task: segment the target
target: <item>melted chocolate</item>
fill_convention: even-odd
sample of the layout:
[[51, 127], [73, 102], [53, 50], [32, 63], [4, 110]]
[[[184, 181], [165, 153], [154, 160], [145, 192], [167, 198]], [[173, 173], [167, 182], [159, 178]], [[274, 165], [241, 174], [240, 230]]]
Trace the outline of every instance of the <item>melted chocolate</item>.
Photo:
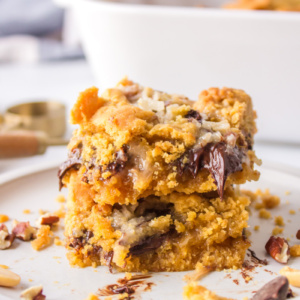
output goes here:
[[256, 254], [253, 250], [249, 249], [247, 250], [249, 251], [251, 256], [251, 260], [255, 263], [256, 263], [264, 265], [268, 265], [268, 261], [265, 259], [261, 260], [263, 259], [258, 258]]
[[138, 256], [151, 251], [155, 250], [161, 246], [165, 240], [175, 233], [175, 229], [172, 229], [166, 233], [160, 235], [158, 234], [153, 235], [146, 238], [136, 244], [129, 249], [129, 254]]
[[154, 284], [141, 279], [151, 278], [151, 275], [134, 275], [129, 279], [125, 278], [127, 277], [118, 279], [116, 284], [112, 284], [108, 285], [101, 289], [99, 289], [99, 296], [112, 296], [118, 294], [122, 294], [126, 293], [129, 295], [125, 298], [121, 299], [127, 300], [134, 299], [134, 295], [139, 287], [145, 286], [144, 291], [149, 291]]
[[[223, 199], [224, 192], [224, 188], [227, 177], [232, 173], [242, 170], [242, 158], [243, 154], [241, 150], [237, 147], [231, 148], [227, 147], [226, 143], [222, 142], [218, 142], [220, 143], [206, 145], [204, 148], [195, 148], [191, 149], [176, 162], [178, 173], [180, 177], [186, 172], [191, 174], [195, 178], [200, 169], [204, 168], [208, 170], [212, 175], [217, 186], [219, 197]], [[187, 155], [189, 162], [184, 164], [183, 161]]]
[[62, 164], [61, 165], [58, 171], [59, 185], [59, 189], [60, 191], [63, 186], [62, 179], [63, 177], [67, 171], [73, 168], [75, 169], [79, 169], [82, 163], [81, 154], [81, 149], [77, 148], [75, 149], [74, 149], [69, 153], [69, 157], [67, 161], [66, 161]]
[[129, 157], [127, 152], [128, 152], [129, 147], [127, 145], [123, 145], [121, 149], [117, 152], [115, 153], [115, 157], [113, 162], [108, 164], [107, 167], [107, 171], [108, 169], [111, 173], [115, 174], [119, 172], [125, 168], [127, 162]]
[[104, 257], [106, 261], [109, 268], [110, 273], [114, 273], [112, 271], [112, 262], [114, 254], [114, 252], [112, 251], [110, 251], [104, 255]]
[[199, 114], [200, 113], [194, 110], [190, 110], [184, 117], [188, 119], [190, 122], [193, 118], [194, 119], [201, 123], [202, 119], [201, 115]]

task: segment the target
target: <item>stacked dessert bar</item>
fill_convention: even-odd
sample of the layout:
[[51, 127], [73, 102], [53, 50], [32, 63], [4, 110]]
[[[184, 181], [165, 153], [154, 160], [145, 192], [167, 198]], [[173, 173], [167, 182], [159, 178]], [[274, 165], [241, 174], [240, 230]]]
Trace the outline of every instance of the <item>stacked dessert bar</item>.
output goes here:
[[99, 98], [97, 88], [91, 88], [81, 93], [71, 112], [71, 123], [79, 125], [69, 144], [69, 158], [62, 165], [59, 171], [60, 185], [68, 187], [68, 211], [65, 223], [66, 244], [70, 263], [78, 266], [106, 265], [119, 271], [178, 271], [194, 269], [197, 263], [217, 269], [241, 267], [249, 243], [243, 231], [247, 227], [249, 199], [240, 193], [236, 185], [259, 179], [259, 172], [254, 169], [254, 163], [260, 163], [252, 149], [256, 115], [252, 108], [251, 98], [242, 90], [212, 88], [202, 92], [196, 102], [179, 95], [172, 95], [142, 86], [124, 78], [115, 88], [109, 89]]

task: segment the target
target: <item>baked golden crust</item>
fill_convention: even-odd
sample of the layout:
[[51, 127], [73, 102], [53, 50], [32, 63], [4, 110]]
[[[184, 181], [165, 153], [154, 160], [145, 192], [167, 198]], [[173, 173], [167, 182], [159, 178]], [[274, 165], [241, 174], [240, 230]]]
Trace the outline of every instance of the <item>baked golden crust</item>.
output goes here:
[[[226, 190], [225, 198], [222, 202], [219, 198], [206, 198], [202, 195], [194, 193], [190, 195], [179, 193], [173, 193], [159, 198], [151, 196], [145, 199], [134, 206], [119, 206], [115, 207], [110, 205], [101, 206], [93, 201], [93, 195], [89, 193], [89, 189], [83, 182], [74, 170], [70, 176], [68, 186], [69, 190], [68, 213], [65, 221], [66, 225], [65, 232], [69, 251], [68, 256], [72, 264], [83, 266], [95, 264], [110, 264], [107, 258], [110, 253], [114, 253], [111, 263], [115, 268], [121, 271], [180, 271], [193, 269], [198, 261], [204, 265], [217, 269], [241, 267], [246, 250], [250, 244], [243, 236], [243, 229], [247, 227], [248, 213], [245, 208], [249, 205], [249, 198], [230, 188]], [[136, 251], [136, 245], [140, 245], [140, 241], [146, 241], [154, 236], [162, 238], [161, 245], [151, 251]], [[146, 205], [153, 210], [158, 210], [157, 214], [149, 217], [145, 213], [140, 216], [139, 211]], [[165, 215], [161, 215], [160, 210], [164, 210], [168, 207], [169, 211]], [[88, 232], [92, 232], [93, 236], [87, 239]], [[152, 244], [158, 242], [152, 239]]]
[[65, 233], [70, 263], [78, 266], [107, 265], [121, 271], [178, 271], [194, 269], [198, 262], [215, 269], [240, 267], [249, 244], [242, 231], [247, 227], [249, 198], [233, 188], [233, 184], [241, 184], [251, 180], [258, 180], [259, 172], [254, 169], [254, 163], [260, 163], [252, 149], [256, 115], [252, 107], [251, 98], [241, 90], [212, 88], [200, 94], [198, 101], [194, 102], [183, 96], [168, 94], [141, 86], [124, 78], [115, 88], [106, 90], [99, 98], [97, 88], [90, 88], [81, 94], [71, 113], [71, 122], [79, 125], [69, 144], [69, 158], [62, 166], [59, 172], [62, 184], [69, 188]]
[[[71, 113], [71, 119], [73, 123], [77, 123], [81, 126], [74, 134], [69, 146], [70, 153], [76, 149], [80, 149], [81, 161], [80, 173], [84, 182], [91, 185], [95, 192], [96, 201], [100, 204], [110, 204], [119, 203], [123, 204], [136, 203], [139, 198], [154, 194], [158, 196], [168, 194], [174, 191], [190, 194], [194, 192], [203, 193], [223, 189], [234, 183], [241, 184], [248, 180], [257, 180], [259, 176], [258, 172], [254, 170], [254, 163], [258, 161], [252, 149], [253, 136], [256, 131], [255, 122], [256, 115], [252, 108], [251, 98], [243, 91], [225, 88], [221, 89], [212, 88], [201, 93], [198, 101], [194, 103], [183, 96], [171, 95], [140, 86], [128, 80], [123, 80], [116, 88], [107, 90], [101, 97], [97, 97], [97, 88], [92, 88], [81, 94]], [[204, 155], [201, 151], [218, 143], [225, 143], [240, 156], [240, 164], [236, 169], [227, 172], [223, 187], [218, 186], [218, 181], [211, 170], [205, 166]]]

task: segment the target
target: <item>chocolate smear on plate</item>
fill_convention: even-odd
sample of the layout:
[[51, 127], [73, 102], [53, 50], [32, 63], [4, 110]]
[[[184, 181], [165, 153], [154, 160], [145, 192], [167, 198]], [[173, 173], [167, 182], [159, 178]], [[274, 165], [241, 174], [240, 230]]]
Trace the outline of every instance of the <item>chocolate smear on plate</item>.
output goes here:
[[108, 285], [103, 288], [98, 290], [98, 295], [101, 296], [112, 296], [118, 294], [127, 294], [127, 296], [122, 299], [129, 300], [134, 299], [134, 295], [137, 291], [138, 289], [143, 288], [145, 288], [141, 291], [149, 291], [154, 283], [146, 281], [145, 279], [147, 279], [151, 277], [151, 275], [150, 275], [136, 274], [138, 275], [134, 275], [130, 278], [125, 277], [117, 280], [117, 283]]

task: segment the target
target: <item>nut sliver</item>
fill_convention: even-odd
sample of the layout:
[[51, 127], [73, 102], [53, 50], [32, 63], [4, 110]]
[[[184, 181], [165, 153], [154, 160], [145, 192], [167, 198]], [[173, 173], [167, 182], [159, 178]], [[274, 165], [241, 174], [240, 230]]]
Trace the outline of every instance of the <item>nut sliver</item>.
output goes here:
[[16, 274], [9, 270], [0, 268], [0, 286], [11, 287], [15, 286], [19, 284], [21, 279], [19, 275]]

